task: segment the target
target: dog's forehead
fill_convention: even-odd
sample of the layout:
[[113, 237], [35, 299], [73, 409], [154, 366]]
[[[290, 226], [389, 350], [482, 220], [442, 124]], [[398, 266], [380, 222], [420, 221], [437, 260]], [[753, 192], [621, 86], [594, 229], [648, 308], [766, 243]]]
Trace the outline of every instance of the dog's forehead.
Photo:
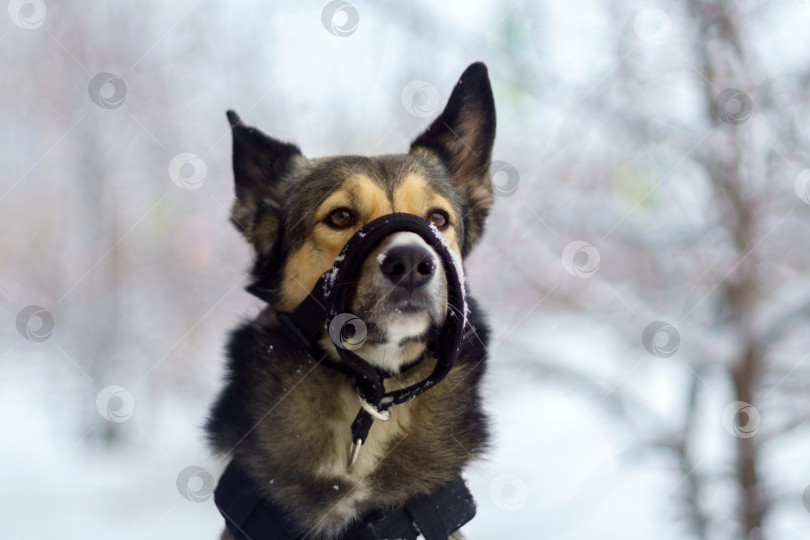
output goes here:
[[406, 154], [367, 157], [361, 156], [343, 156], [322, 158], [311, 160], [300, 177], [293, 185], [289, 200], [289, 210], [293, 212], [312, 212], [331, 196], [335, 194], [345, 193], [347, 197], [356, 197], [365, 198], [374, 197], [386, 200], [390, 203], [408, 193], [430, 191], [442, 196], [453, 204], [457, 204], [458, 196], [448, 174], [440, 164], [427, 162]]
[[440, 177], [440, 172], [435, 168], [411, 156], [403, 155], [388, 155], [368, 157], [362, 156], [342, 156], [317, 159], [312, 162], [313, 166], [307, 180], [315, 182], [322, 179], [332, 188], [340, 187], [349, 181], [358, 177], [366, 177], [387, 193], [392, 194], [401, 182], [410, 175], [416, 175], [427, 179]]

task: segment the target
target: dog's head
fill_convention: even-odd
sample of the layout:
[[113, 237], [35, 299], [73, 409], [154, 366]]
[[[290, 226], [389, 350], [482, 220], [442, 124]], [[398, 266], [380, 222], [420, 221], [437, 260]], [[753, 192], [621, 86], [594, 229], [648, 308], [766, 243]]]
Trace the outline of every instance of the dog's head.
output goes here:
[[[244, 126], [234, 112], [227, 113], [233, 130], [233, 162], [237, 197], [231, 218], [255, 249], [256, 259], [253, 274], [270, 285], [275, 308], [285, 311], [294, 309], [312, 290], [320, 276], [332, 266], [344, 245], [362, 225], [388, 213], [403, 212], [418, 215], [434, 223], [461, 258], [467, 255], [480, 238], [494, 196], [489, 171], [495, 132], [494, 103], [486, 67], [479, 62], [468, 67], [454, 88], [444, 111], [411, 145], [409, 153], [371, 157], [347, 156], [306, 159], [295, 145], [274, 140], [255, 129]], [[447, 311], [447, 286], [438, 255], [415, 233], [398, 232], [384, 239], [368, 256], [350, 289], [349, 308], [365, 322], [368, 332], [363, 346], [355, 351], [369, 361], [393, 371], [417, 357], [432, 334], [441, 326]]]

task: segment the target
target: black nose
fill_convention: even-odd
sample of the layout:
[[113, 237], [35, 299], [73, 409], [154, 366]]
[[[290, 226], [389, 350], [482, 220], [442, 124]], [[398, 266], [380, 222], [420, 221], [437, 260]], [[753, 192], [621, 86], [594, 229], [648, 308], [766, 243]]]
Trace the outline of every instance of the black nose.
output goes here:
[[404, 288], [411, 292], [427, 283], [435, 272], [436, 264], [434, 257], [426, 248], [419, 246], [399, 246], [389, 249], [380, 264], [381, 272], [396, 286]]

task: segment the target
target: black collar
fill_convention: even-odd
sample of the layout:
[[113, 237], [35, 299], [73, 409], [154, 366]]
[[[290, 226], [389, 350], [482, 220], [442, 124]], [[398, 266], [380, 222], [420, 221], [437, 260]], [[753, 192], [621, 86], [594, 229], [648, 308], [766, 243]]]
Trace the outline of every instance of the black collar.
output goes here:
[[[402, 507], [387, 514], [370, 513], [353, 522], [345, 532], [334, 540], [375, 540], [392, 539], [415, 540], [421, 536], [426, 540], [445, 540], [474, 517], [476, 509], [474, 500], [462, 478], [458, 477], [450, 483], [437, 489], [428, 496], [418, 496], [407, 501]], [[220, 479], [214, 494], [215, 503], [226, 521], [226, 526], [235, 540], [301, 540], [311, 537], [311, 531], [298, 531], [286, 516], [284, 509], [262, 497], [255, 485], [244, 472], [231, 462]]]

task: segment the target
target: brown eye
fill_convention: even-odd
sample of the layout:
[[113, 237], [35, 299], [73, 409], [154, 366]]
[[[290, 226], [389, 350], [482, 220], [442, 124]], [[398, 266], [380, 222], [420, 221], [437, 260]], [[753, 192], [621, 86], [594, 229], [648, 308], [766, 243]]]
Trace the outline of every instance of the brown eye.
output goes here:
[[330, 226], [336, 228], [345, 228], [353, 224], [355, 220], [354, 216], [347, 208], [339, 208], [329, 213], [324, 221]]
[[446, 229], [449, 224], [449, 218], [446, 212], [439, 210], [433, 210], [428, 216], [428, 220], [435, 226], [440, 230]]

